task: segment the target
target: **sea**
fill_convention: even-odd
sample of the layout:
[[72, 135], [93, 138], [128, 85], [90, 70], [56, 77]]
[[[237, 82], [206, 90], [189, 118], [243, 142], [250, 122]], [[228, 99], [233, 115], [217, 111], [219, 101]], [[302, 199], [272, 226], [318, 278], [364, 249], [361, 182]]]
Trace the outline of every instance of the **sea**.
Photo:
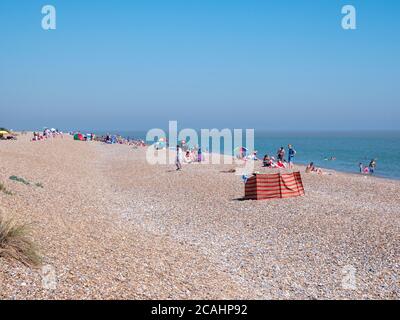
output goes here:
[[[306, 164], [313, 162], [317, 167], [332, 169], [344, 172], [355, 173], [359, 173], [359, 162], [366, 167], [373, 158], [378, 164], [374, 175], [386, 178], [396, 179], [400, 179], [400, 131], [376, 131], [342, 132], [276, 132], [259, 130], [255, 130], [254, 149], [258, 151], [258, 157], [262, 159], [265, 154], [276, 156], [278, 148], [282, 146], [287, 150], [288, 144], [292, 144], [296, 152], [295, 163]], [[128, 137], [132, 139], [140, 139], [145, 140], [147, 131], [109, 131], [110, 134], [119, 134], [124, 137]], [[211, 146], [209, 151], [223, 153], [224, 147], [223, 141], [221, 139], [220, 150], [212, 150]], [[107, 133], [102, 131], [96, 131], [94, 132], [101, 135]], [[147, 141], [147, 143], [153, 143], [153, 141]]]

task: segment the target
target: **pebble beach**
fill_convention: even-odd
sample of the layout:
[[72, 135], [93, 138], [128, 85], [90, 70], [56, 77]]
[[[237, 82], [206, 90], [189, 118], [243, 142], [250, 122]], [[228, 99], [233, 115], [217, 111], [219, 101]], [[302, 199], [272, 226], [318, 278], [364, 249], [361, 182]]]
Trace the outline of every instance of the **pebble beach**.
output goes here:
[[[233, 165], [185, 164], [182, 171], [176, 172], [174, 165], [149, 165], [146, 160], [146, 149], [92, 142], [75, 141], [67, 135], [42, 141], [30, 142], [30, 136], [19, 136], [17, 141], [0, 141], [0, 181], [12, 194], [0, 193], [0, 214], [29, 224], [32, 238], [42, 258], [41, 266], [26, 266], [14, 260], [0, 257], [0, 299], [400, 299], [400, 181], [331, 171], [321, 175], [304, 173], [304, 167], [296, 167], [302, 174], [305, 196], [293, 198], [258, 201], [243, 201], [244, 185], [239, 176], [229, 172]], [[51, 288], [44, 285], [44, 267], [54, 271], [56, 282]], [[33, 183], [27, 185], [10, 179], [11, 175], [21, 177]], [[263, 172], [262, 164], [256, 162], [256, 170]]]

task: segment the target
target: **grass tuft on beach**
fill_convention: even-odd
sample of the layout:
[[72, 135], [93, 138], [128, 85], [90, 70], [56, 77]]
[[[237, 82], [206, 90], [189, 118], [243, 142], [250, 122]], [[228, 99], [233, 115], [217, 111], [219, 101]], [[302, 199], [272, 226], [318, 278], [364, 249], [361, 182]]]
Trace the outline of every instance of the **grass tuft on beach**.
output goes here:
[[7, 195], [12, 195], [12, 192], [7, 189], [4, 184], [0, 182], [0, 192], [2, 192]]
[[38, 253], [35, 244], [31, 240], [29, 236], [29, 228], [28, 224], [22, 224], [18, 223], [12, 219], [7, 219], [0, 215], [0, 257], [11, 258], [16, 260], [28, 266], [35, 266], [40, 265], [41, 259]]

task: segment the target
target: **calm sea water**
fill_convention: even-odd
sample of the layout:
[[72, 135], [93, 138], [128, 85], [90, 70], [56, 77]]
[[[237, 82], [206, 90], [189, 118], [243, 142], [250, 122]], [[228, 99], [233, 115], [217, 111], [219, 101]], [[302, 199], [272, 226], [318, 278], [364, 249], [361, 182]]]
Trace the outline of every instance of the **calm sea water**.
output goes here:
[[[371, 159], [377, 159], [377, 169], [375, 175], [389, 178], [400, 179], [400, 131], [382, 132], [298, 132], [271, 132], [255, 130], [255, 148], [258, 152], [259, 159], [266, 153], [275, 156], [279, 147], [282, 146], [286, 149], [288, 144], [292, 144], [297, 152], [295, 162], [302, 164], [306, 164], [312, 161], [318, 166], [333, 169], [340, 171], [357, 173], [359, 171], [358, 167], [359, 161], [368, 166]], [[131, 131], [127, 132], [119, 132], [122, 136], [141, 139], [145, 140], [146, 132]], [[332, 157], [336, 157], [335, 161], [325, 160]], [[221, 150], [210, 150], [215, 151], [221, 152]]]

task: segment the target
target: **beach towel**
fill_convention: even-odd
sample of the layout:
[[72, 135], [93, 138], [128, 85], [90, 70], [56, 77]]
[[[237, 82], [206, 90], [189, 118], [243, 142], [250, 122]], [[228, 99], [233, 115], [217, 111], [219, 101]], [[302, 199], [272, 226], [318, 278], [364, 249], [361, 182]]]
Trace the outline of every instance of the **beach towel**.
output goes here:
[[301, 177], [300, 172], [292, 172], [294, 173], [280, 174], [282, 173], [272, 174], [258, 174], [253, 176], [249, 178], [245, 184], [245, 199], [262, 200], [267, 199], [286, 198], [300, 196], [304, 195], [304, 189]]

